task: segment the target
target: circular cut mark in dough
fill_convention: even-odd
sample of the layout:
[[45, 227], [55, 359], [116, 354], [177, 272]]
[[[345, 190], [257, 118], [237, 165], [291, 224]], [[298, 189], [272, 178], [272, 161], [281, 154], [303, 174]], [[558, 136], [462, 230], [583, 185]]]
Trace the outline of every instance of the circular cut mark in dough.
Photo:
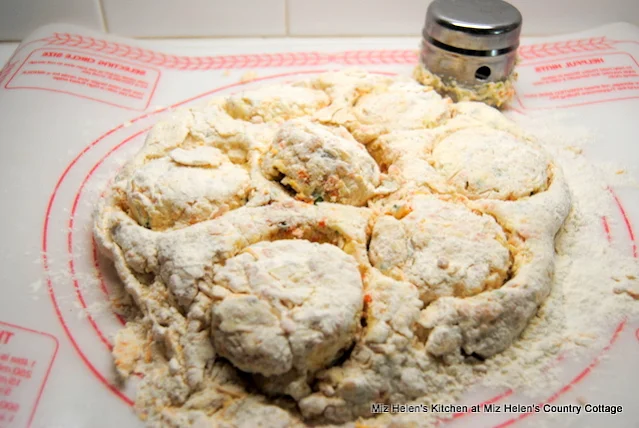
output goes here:
[[211, 332], [217, 351], [241, 370], [266, 376], [280, 375], [294, 369], [301, 374], [327, 367], [345, 348], [351, 345], [358, 327], [363, 303], [362, 281], [355, 259], [333, 245], [313, 243], [303, 240], [281, 240], [272, 242], [261, 242], [248, 247], [243, 252], [227, 261], [214, 277], [214, 293], [220, 298], [213, 303]]
[[375, 91], [361, 97], [355, 105], [354, 112], [357, 122], [352, 128], [355, 137], [363, 143], [367, 143], [384, 134], [394, 130], [426, 129], [437, 125], [448, 113], [449, 102], [433, 91], [414, 82], [400, 82], [393, 84], [382, 92]]
[[513, 200], [533, 194], [546, 189], [549, 181], [549, 162], [542, 151], [506, 132], [487, 128], [468, 128], [456, 132], [439, 142], [432, 151], [432, 165], [442, 173], [447, 181], [460, 193], [472, 199], [482, 198], [508, 200]]
[[388, 215], [380, 217], [374, 226], [369, 253], [372, 264], [386, 274], [400, 280], [407, 280], [418, 287], [421, 299], [427, 303], [444, 296], [465, 297], [475, 295], [485, 290], [500, 287], [507, 276], [510, 265], [510, 253], [506, 245], [507, 238], [503, 230], [491, 216], [476, 214], [461, 204], [445, 201], [434, 196], [419, 195], [414, 197], [410, 203], [411, 212], [400, 220]]
[[250, 183], [249, 174], [242, 168], [231, 163], [226, 155], [222, 154], [218, 149], [210, 147], [200, 147], [189, 150], [177, 149], [170, 152], [169, 156], [151, 160], [132, 174], [126, 189], [126, 196], [131, 216], [141, 225], [154, 230], [164, 230], [170, 228], [180, 228], [216, 217], [230, 210], [244, 205], [247, 197]]
[[330, 98], [322, 91], [304, 87], [285, 85], [274, 85], [239, 93], [229, 97], [225, 106], [227, 111], [232, 118], [255, 122], [264, 122], [275, 121], [280, 122], [303, 116], [309, 115], [326, 106], [330, 103]]
[[297, 198], [309, 202], [325, 201], [360, 206], [364, 205], [375, 193], [376, 188], [380, 183], [380, 171], [378, 166], [363, 146], [359, 143], [343, 128], [332, 128], [314, 123], [304, 119], [299, 119], [284, 123], [276, 135], [271, 149], [265, 156], [262, 167], [266, 177], [279, 180], [282, 184], [291, 188], [297, 193]]

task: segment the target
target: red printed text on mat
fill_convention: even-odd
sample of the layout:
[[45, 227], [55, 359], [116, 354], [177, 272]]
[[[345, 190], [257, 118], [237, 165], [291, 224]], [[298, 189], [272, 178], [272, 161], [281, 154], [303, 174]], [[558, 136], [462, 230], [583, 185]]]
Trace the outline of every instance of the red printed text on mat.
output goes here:
[[5, 87], [9, 89], [27, 88], [48, 90], [70, 94], [130, 109], [143, 110], [147, 107], [153, 95], [160, 73], [159, 71], [145, 66], [134, 65], [94, 54], [56, 48], [35, 49], [27, 58]]
[[0, 427], [24, 427], [29, 426], [34, 415], [58, 348], [57, 339], [47, 334], [24, 328], [0, 321]]
[[529, 109], [556, 107], [566, 107], [608, 101], [639, 97], [639, 65], [633, 56], [627, 53], [605, 53], [598, 55], [526, 64], [521, 64], [518, 69], [521, 81], [532, 82], [523, 86], [517, 95], [522, 107]]

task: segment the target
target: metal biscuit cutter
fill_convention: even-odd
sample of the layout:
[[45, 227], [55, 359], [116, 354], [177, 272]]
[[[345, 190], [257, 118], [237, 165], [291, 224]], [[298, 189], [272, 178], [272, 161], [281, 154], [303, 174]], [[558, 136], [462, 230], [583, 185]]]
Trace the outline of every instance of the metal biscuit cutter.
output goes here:
[[489, 82], [506, 81], [514, 70], [522, 23], [522, 17], [518, 9], [502, 0], [435, 0], [428, 6], [423, 34], [421, 61], [425, 68], [445, 81], [471, 88]]

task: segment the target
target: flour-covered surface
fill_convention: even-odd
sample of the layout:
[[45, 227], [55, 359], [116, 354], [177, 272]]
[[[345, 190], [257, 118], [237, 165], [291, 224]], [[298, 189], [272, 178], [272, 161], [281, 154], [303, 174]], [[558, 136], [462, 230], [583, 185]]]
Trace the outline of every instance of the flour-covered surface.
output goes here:
[[[9, 426], [142, 426], [149, 424], [197, 425], [211, 419], [223, 425], [274, 426], [305, 420], [365, 426], [413, 425], [488, 426], [513, 423], [528, 426], [632, 426], [639, 417], [634, 398], [638, 346], [636, 225], [639, 220], [636, 135], [638, 31], [631, 26], [615, 25], [580, 34], [522, 42], [515, 99], [503, 114], [475, 103], [454, 103], [409, 80], [417, 60], [417, 39], [263, 41], [225, 42], [211, 54], [212, 41], [182, 47], [112, 38], [65, 26], [47, 27], [29, 37], [0, 73], [1, 137], [16, 144], [2, 145], [4, 199], [18, 202], [2, 212], [1, 270], [9, 298], [0, 302], [2, 353], [32, 367], [29, 379], [2, 389], [7, 404], [0, 413]], [[114, 187], [121, 206], [109, 211], [112, 245], [121, 249], [119, 268], [99, 253], [91, 231], [97, 204]], [[623, 405], [623, 412], [550, 414], [525, 407], [505, 412], [504, 404]], [[428, 413], [370, 415], [370, 402], [433, 404]], [[528, 222], [536, 200], [546, 207], [567, 207], [565, 192], [571, 197], [563, 222], [550, 210]], [[501, 404], [500, 412], [464, 413], [464, 409], [435, 405]], [[300, 140], [300, 150], [271, 151], [275, 136]], [[322, 70], [356, 67], [373, 75], [331, 73], [319, 78]], [[405, 77], [390, 85], [376, 84], [394, 73]], [[554, 240], [542, 242], [555, 223], [559, 231]]]

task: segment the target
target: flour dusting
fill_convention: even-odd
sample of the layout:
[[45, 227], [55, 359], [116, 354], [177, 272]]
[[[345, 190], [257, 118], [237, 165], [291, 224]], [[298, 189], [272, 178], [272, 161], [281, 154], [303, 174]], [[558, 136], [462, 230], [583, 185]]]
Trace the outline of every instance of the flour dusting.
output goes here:
[[[629, 186], [633, 187], [637, 184], [628, 173], [621, 176], [616, 172], [624, 168], [617, 165], [593, 163], [586, 158], [587, 147], [596, 141], [594, 132], [587, 129], [562, 124], [562, 115], [554, 112], [516, 118], [519, 125], [535, 135], [562, 168], [572, 196], [572, 209], [556, 239], [555, 273], [551, 293], [517, 343], [503, 353], [485, 362], [488, 370], [484, 379], [485, 383], [510, 387], [532, 394], [557, 385], [556, 376], [561, 367], [552, 363], [559, 355], [563, 357], [593, 348], [598, 350], [609, 343], [613, 329], [623, 320], [635, 320], [639, 314], [639, 305], [626, 290], [635, 290], [638, 284], [639, 262], [632, 256], [631, 246], [608, 241], [603, 217], [611, 229], [622, 220], [615, 200], [613, 187]], [[547, 366], [552, 366], [550, 370], [542, 370]]]
[[[461, 411], [455, 404], [473, 386], [505, 387], [532, 398], [560, 387], [563, 359], [574, 359], [605, 347], [618, 323], [638, 317], [637, 290], [638, 264], [620, 232], [625, 224], [616, 191], [635, 184], [624, 166], [588, 162], [586, 153], [598, 139], [590, 129], [571, 127], [561, 114], [539, 114], [507, 120], [501, 113], [481, 103], [453, 102], [412, 81], [348, 71], [322, 74], [315, 79], [214, 99], [205, 107], [179, 110], [151, 130], [141, 151], [122, 168], [97, 207], [93, 232], [98, 246], [113, 262], [126, 294], [113, 304], [128, 322], [114, 339], [114, 368], [122, 381], [141, 372], [135, 411], [152, 426], [305, 426], [309, 423], [379, 426], [414, 424], [423, 427]], [[451, 403], [435, 413], [376, 413], [374, 402], [423, 406]], [[99, 313], [105, 308], [96, 303], [83, 314]]]

